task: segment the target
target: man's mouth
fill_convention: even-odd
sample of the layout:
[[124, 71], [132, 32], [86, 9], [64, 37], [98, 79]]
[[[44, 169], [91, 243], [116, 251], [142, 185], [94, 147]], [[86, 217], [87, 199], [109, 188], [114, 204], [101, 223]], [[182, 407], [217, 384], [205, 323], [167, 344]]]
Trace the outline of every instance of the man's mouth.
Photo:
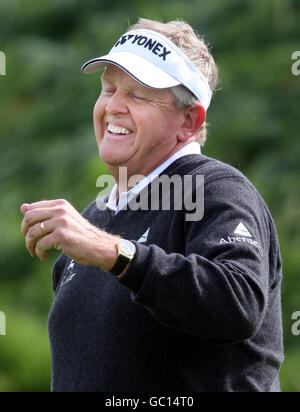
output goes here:
[[117, 135], [127, 135], [132, 134], [132, 131], [128, 129], [121, 127], [116, 126], [110, 123], [109, 123], [107, 127], [107, 130], [111, 133]]

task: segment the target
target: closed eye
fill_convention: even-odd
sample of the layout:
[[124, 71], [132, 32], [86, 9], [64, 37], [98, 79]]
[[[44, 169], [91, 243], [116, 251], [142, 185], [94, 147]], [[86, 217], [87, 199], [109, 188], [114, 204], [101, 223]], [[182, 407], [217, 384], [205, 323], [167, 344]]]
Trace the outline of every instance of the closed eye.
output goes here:
[[133, 99], [144, 101], [148, 101], [146, 97], [145, 96], [134, 93], [132, 93], [131, 96]]
[[112, 95], [114, 94], [116, 90], [114, 89], [106, 88], [102, 88], [102, 93], [106, 94], [107, 95]]

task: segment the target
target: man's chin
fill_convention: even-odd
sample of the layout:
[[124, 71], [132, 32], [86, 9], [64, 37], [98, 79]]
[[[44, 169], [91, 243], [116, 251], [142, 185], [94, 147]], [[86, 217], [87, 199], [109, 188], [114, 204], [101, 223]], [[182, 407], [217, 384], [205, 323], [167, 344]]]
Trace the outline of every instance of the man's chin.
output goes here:
[[128, 156], [124, 156], [124, 153], [109, 152], [104, 150], [100, 150], [102, 149], [100, 147], [99, 154], [101, 159], [106, 165], [111, 166], [121, 166], [127, 163], [128, 159]]

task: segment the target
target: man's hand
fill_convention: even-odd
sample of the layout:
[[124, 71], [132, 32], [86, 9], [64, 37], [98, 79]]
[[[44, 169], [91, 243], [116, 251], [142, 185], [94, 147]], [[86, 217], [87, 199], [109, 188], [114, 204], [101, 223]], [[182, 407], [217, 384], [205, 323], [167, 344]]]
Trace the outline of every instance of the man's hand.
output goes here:
[[[22, 233], [26, 239], [26, 246], [32, 257], [38, 256], [43, 262], [47, 257], [46, 251], [54, 248], [63, 252], [69, 257], [79, 263], [85, 265], [97, 266], [107, 271], [113, 267], [117, 259], [117, 251], [116, 246], [120, 238], [105, 232], [94, 226], [77, 212], [72, 205], [65, 200], [54, 200], [50, 201], [42, 201], [31, 204], [22, 204], [21, 211], [24, 216], [21, 228]], [[44, 224], [46, 234], [43, 234], [42, 223]]]

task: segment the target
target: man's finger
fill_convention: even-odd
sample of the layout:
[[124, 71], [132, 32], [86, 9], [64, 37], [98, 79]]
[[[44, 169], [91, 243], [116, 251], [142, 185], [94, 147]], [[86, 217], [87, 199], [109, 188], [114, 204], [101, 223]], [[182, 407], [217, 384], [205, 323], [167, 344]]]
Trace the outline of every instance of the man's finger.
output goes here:
[[[37, 223], [29, 229], [26, 235], [26, 247], [33, 258], [34, 257], [36, 256], [36, 252], [35, 251], [36, 245], [39, 239], [46, 236], [43, 232], [41, 225], [41, 223]], [[52, 232], [53, 228], [51, 224], [51, 221], [45, 221], [44, 223], [44, 227], [47, 234]]]
[[59, 250], [61, 249], [59, 245], [57, 244], [54, 233], [50, 233], [50, 234], [44, 237], [39, 239], [35, 246], [35, 253], [38, 258], [42, 261], [46, 260], [47, 256], [46, 250], [55, 249]]
[[56, 199], [54, 200], [46, 200], [35, 202], [30, 204], [28, 210], [38, 209], [43, 208], [49, 208], [61, 205], [62, 206], [70, 204], [64, 199]]
[[55, 209], [51, 208], [40, 208], [42, 209], [37, 209], [29, 210], [25, 213], [24, 218], [22, 222], [21, 229], [22, 234], [25, 236], [30, 228], [31, 227], [35, 225], [36, 223], [51, 219], [55, 214]]
[[25, 203], [21, 205], [20, 210], [23, 215], [26, 213], [30, 205], [30, 204]]

